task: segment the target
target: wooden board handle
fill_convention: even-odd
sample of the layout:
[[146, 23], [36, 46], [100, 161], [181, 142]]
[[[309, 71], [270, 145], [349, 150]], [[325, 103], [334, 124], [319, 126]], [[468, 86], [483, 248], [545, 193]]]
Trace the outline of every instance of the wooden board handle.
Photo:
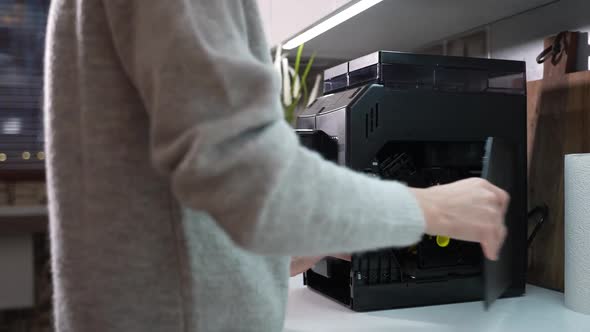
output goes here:
[[556, 35], [552, 36], [545, 39], [544, 42], [545, 51], [551, 49], [555, 49], [556, 40], [559, 35], [558, 48], [559, 51], [556, 55], [551, 52], [547, 54], [546, 61], [544, 61], [544, 79], [559, 77], [564, 76], [564, 75], [575, 71], [576, 67], [578, 40], [579, 32], [574, 32], [566, 31]]

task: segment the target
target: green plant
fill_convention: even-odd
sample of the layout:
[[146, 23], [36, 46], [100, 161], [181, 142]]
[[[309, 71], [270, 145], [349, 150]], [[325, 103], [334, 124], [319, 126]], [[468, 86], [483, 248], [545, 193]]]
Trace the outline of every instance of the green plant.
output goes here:
[[309, 58], [302, 72], [301, 71], [303, 61], [302, 57], [304, 46], [303, 44], [298, 47], [295, 59], [294, 67], [289, 66], [288, 54], [283, 54], [280, 46], [277, 47], [275, 58], [275, 67], [280, 74], [282, 79], [282, 103], [285, 115], [285, 119], [291, 124], [294, 120], [298, 107], [305, 107], [315, 100], [319, 91], [319, 86], [321, 78], [318, 74], [312, 87], [311, 92], [308, 87], [308, 80], [311, 69], [315, 59], [315, 53]]

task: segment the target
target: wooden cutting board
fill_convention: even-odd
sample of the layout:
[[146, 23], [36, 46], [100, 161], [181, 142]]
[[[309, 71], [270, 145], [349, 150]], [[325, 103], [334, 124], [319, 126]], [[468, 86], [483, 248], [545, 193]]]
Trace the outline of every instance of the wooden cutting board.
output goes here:
[[[563, 192], [564, 154], [590, 152], [590, 71], [578, 72], [574, 73], [577, 49], [577, 33], [569, 32], [566, 36], [565, 50], [557, 61], [547, 60], [544, 65], [544, 79], [527, 83], [528, 103], [527, 107], [528, 127], [529, 189], [529, 209], [544, 202], [549, 208], [549, 218], [543, 228], [538, 234], [531, 247], [529, 254], [528, 282], [543, 287], [563, 291], [564, 283], [564, 213]], [[554, 37], [545, 40], [546, 47], [553, 44]]]

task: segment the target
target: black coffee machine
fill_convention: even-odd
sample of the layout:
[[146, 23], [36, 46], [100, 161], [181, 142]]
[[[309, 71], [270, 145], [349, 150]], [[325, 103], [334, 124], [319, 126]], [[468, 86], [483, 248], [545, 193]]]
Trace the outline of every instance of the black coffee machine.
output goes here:
[[506, 220], [509, 232], [498, 263], [485, 260], [479, 245], [438, 236], [425, 236], [417, 245], [407, 248], [391, 248], [352, 254], [351, 263], [333, 258], [325, 259], [303, 275], [306, 286], [357, 311], [366, 311], [481, 300], [488, 306], [498, 297], [520, 296], [525, 290], [527, 251], [526, 77], [525, 62], [411, 54], [380, 51], [324, 71], [324, 94], [298, 116], [296, 127], [303, 145], [317, 151], [327, 159], [357, 171], [381, 178], [401, 181], [413, 187], [427, 187], [471, 177], [483, 177], [510, 193], [511, 201]]

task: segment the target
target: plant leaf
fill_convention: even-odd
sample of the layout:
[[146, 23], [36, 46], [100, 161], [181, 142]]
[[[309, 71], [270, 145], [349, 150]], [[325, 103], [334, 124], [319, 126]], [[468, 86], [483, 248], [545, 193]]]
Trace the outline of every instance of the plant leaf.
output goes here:
[[293, 90], [293, 98], [298, 98], [301, 94], [301, 82], [302, 84], [300, 77], [297, 75], [295, 75], [294, 78], [294, 82], [292, 86]]
[[289, 72], [292, 78], [292, 82], [291, 84], [292, 92], [291, 94], [293, 99], [297, 98], [301, 93], [301, 82], [300, 77], [296, 74], [294, 69], [293, 68], [289, 68]]
[[319, 93], [320, 86], [322, 79], [320, 74], [318, 74], [317, 76], [316, 74], [316, 79], [314, 85], [310, 94], [309, 99], [307, 105], [308, 106], [316, 99]]
[[302, 54], [304, 46], [304, 44], [302, 44], [298, 47], [294, 67], [293, 81], [291, 83], [291, 94], [292, 96], [296, 96], [297, 92], [294, 91], [295, 81], [299, 76], [299, 71], [301, 63]]
[[308, 104], [309, 93], [307, 83], [304, 79], [302, 82], [303, 96], [303, 106], [304, 104], [306, 108]]
[[294, 102], [287, 106], [285, 110], [285, 118], [287, 122], [291, 124], [293, 123], [295, 110], [299, 102], [300, 98], [297, 98]]
[[309, 98], [307, 84], [307, 79], [313, 64], [316, 56], [316, 52], [314, 52], [310, 58], [304, 70], [304, 72], [301, 78], [302, 83], [304, 92], [304, 97], [303, 101], [306, 106], [308, 105]]
[[306, 80], [308, 76], [315, 59], [316, 55], [316, 52], [314, 52], [310, 58], [304, 70], [304, 72], [302, 76], [301, 77], [302, 80]]
[[289, 69], [288, 59], [286, 57], [282, 59], [282, 63], [283, 89], [283, 102], [285, 106], [289, 106], [293, 102], [292, 93], [292, 85], [291, 85]]
[[294, 66], [295, 74], [298, 75], [299, 75], [299, 71], [301, 63], [303, 48], [304, 48], [304, 44], [301, 44], [298, 48]]
[[277, 46], [275, 52], [274, 62], [273, 62], [275, 69], [280, 76], [282, 77], [281, 69], [282, 53], [282, 45], [280, 44], [278, 45]]

